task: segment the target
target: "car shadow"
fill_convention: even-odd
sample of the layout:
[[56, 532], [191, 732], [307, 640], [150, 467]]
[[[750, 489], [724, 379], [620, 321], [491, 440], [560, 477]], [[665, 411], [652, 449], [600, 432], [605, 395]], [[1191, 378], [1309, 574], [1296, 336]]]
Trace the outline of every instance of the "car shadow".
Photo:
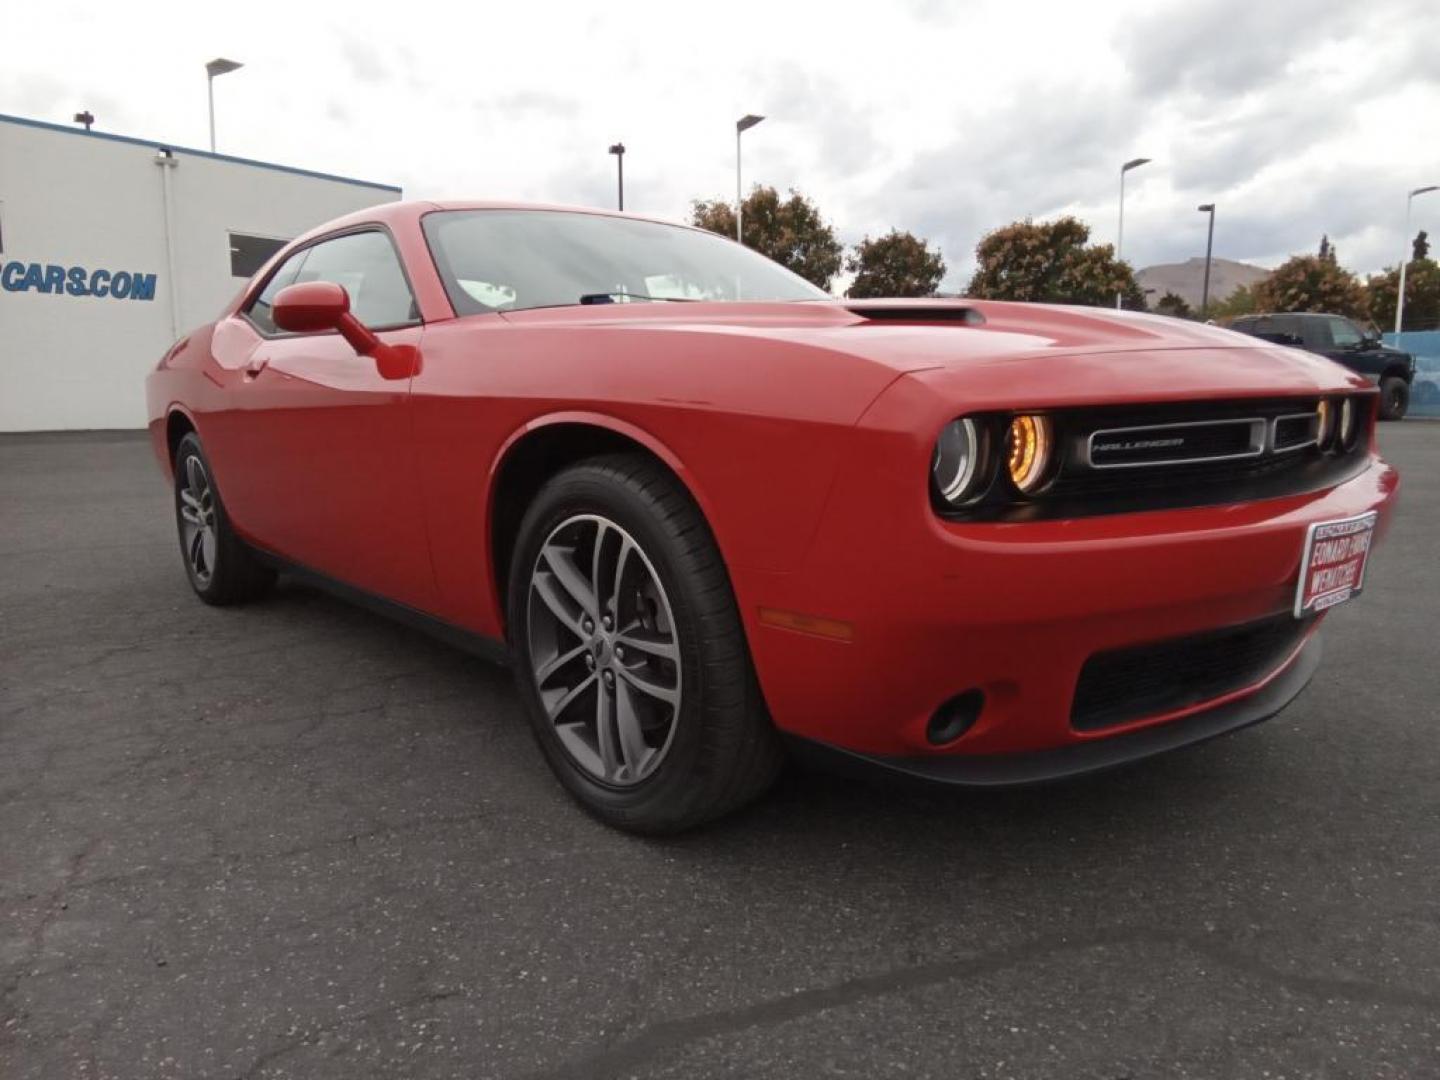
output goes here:
[[[1082, 867], [1131, 865], [1139, 852], [1193, 842], [1198, 836], [1231, 833], [1236, 818], [1263, 819], [1265, 797], [1289, 766], [1279, 733], [1260, 727], [1094, 775], [1020, 788], [982, 789], [840, 775], [790, 760], [774, 788], [740, 811], [698, 829], [674, 837], [627, 838], [594, 821], [576, 822], [577, 831], [649, 848], [666, 857], [705, 867], [718, 877], [815, 865], [818, 856], [841, 857], [863, 877], [965, 862], [977, 867], [1031, 861], [1062, 869], [1073, 858]], [[522, 730], [526, 723], [507, 668], [475, 657], [417, 629], [352, 605], [308, 584], [285, 580], [255, 614], [281, 620], [298, 634], [351, 638], [363, 653], [382, 653], [444, 685], [444, 693], [464, 700], [445, 723], [492, 729], [501, 724]], [[514, 758], [481, 753], [456, 768], [514, 770]], [[527, 738], [504, 741], [532, 758], [537, 784], [555, 783]], [[584, 815], [566, 798], [551, 804], [567, 814]]]
[[1186, 863], [1201, 880], [1221, 875], [1238, 860], [1252, 865], [1270, 854], [1283, 859], [1281, 832], [1267, 827], [1285, 813], [1269, 795], [1289, 767], [1279, 734], [1261, 728], [1097, 774], [1021, 788], [982, 789], [857, 779], [791, 763], [773, 791], [740, 812], [694, 832], [656, 841], [669, 855], [709, 876], [717, 887], [728, 887], [753, 872], [793, 875], [806, 867], [823, 875], [842, 867], [845, 876], [886, 890], [897, 879], [920, 885], [965, 878], [967, 895], [979, 895], [973, 886], [978, 880], [996, 888], [1019, 888], [1027, 895], [1089, 879], [1098, 887], [1110, 876], [1117, 888], [1132, 888], [1157, 868]]

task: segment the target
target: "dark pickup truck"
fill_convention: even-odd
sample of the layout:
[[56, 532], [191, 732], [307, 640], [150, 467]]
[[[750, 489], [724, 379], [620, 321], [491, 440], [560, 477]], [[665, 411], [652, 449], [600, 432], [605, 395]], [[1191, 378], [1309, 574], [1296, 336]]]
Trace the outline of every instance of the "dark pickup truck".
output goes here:
[[1373, 329], [1362, 329], [1346, 317], [1320, 313], [1276, 313], [1249, 315], [1236, 318], [1228, 325], [1231, 329], [1277, 343], [1296, 347], [1325, 356], [1368, 378], [1380, 387], [1380, 418], [1399, 419], [1407, 412], [1415, 367], [1414, 358], [1405, 352], [1385, 346]]

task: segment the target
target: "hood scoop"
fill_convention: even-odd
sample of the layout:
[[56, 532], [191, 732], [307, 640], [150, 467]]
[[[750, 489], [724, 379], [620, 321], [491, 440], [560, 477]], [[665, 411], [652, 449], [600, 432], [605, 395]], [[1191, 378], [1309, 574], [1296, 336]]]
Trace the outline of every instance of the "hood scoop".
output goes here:
[[846, 310], [868, 321], [924, 325], [949, 324], [979, 326], [987, 321], [978, 309], [962, 305], [894, 302], [888, 303], [882, 301], [874, 304], [846, 304]]

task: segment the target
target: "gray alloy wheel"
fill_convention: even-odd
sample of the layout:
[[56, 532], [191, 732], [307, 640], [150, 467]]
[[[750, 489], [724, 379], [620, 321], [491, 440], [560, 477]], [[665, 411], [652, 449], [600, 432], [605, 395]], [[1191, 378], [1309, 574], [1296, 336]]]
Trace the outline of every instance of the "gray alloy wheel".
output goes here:
[[199, 588], [204, 589], [210, 583], [215, 567], [218, 544], [215, 499], [205, 467], [198, 455], [190, 455], [183, 462], [184, 473], [178, 487], [181, 538], [182, 546], [191, 576]]
[[531, 571], [528, 601], [528, 659], [538, 697], [562, 748], [576, 766], [596, 782], [625, 789], [646, 781], [662, 763], [674, 739], [682, 704], [680, 645], [670, 601], [652, 562], [634, 538], [611, 519], [592, 513], [570, 516], [553, 529], [543, 543]]
[[179, 440], [174, 461], [174, 507], [179, 543], [188, 579], [197, 596], [208, 605], [226, 605], [243, 602], [260, 597], [274, 583], [275, 573], [258, 562], [254, 554], [233, 531], [213, 470], [196, 434], [192, 431]]
[[542, 754], [562, 785], [586, 810], [610, 825], [644, 835], [672, 834], [726, 814], [758, 796], [775, 778], [784, 760], [782, 745], [769, 718], [750, 658], [740, 614], [721, 554], [703, 514], [678, 478], [657, 461], [637, 452], [600, 455], [563, 467], [540, 486], [525, 509], [507, 566], [507, 626], [517, 689]]

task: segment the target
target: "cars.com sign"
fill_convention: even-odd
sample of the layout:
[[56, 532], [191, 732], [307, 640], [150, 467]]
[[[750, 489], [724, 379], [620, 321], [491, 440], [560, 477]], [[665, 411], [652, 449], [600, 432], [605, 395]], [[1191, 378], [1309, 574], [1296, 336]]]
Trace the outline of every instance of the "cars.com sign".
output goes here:
[[84, 267], [10, 261], [0, 264], [0, 288], [8, 292], [37, 292], [47, 294], [151, 301], [155, 296], [157, 275], [127, 271], [91, 270]]

